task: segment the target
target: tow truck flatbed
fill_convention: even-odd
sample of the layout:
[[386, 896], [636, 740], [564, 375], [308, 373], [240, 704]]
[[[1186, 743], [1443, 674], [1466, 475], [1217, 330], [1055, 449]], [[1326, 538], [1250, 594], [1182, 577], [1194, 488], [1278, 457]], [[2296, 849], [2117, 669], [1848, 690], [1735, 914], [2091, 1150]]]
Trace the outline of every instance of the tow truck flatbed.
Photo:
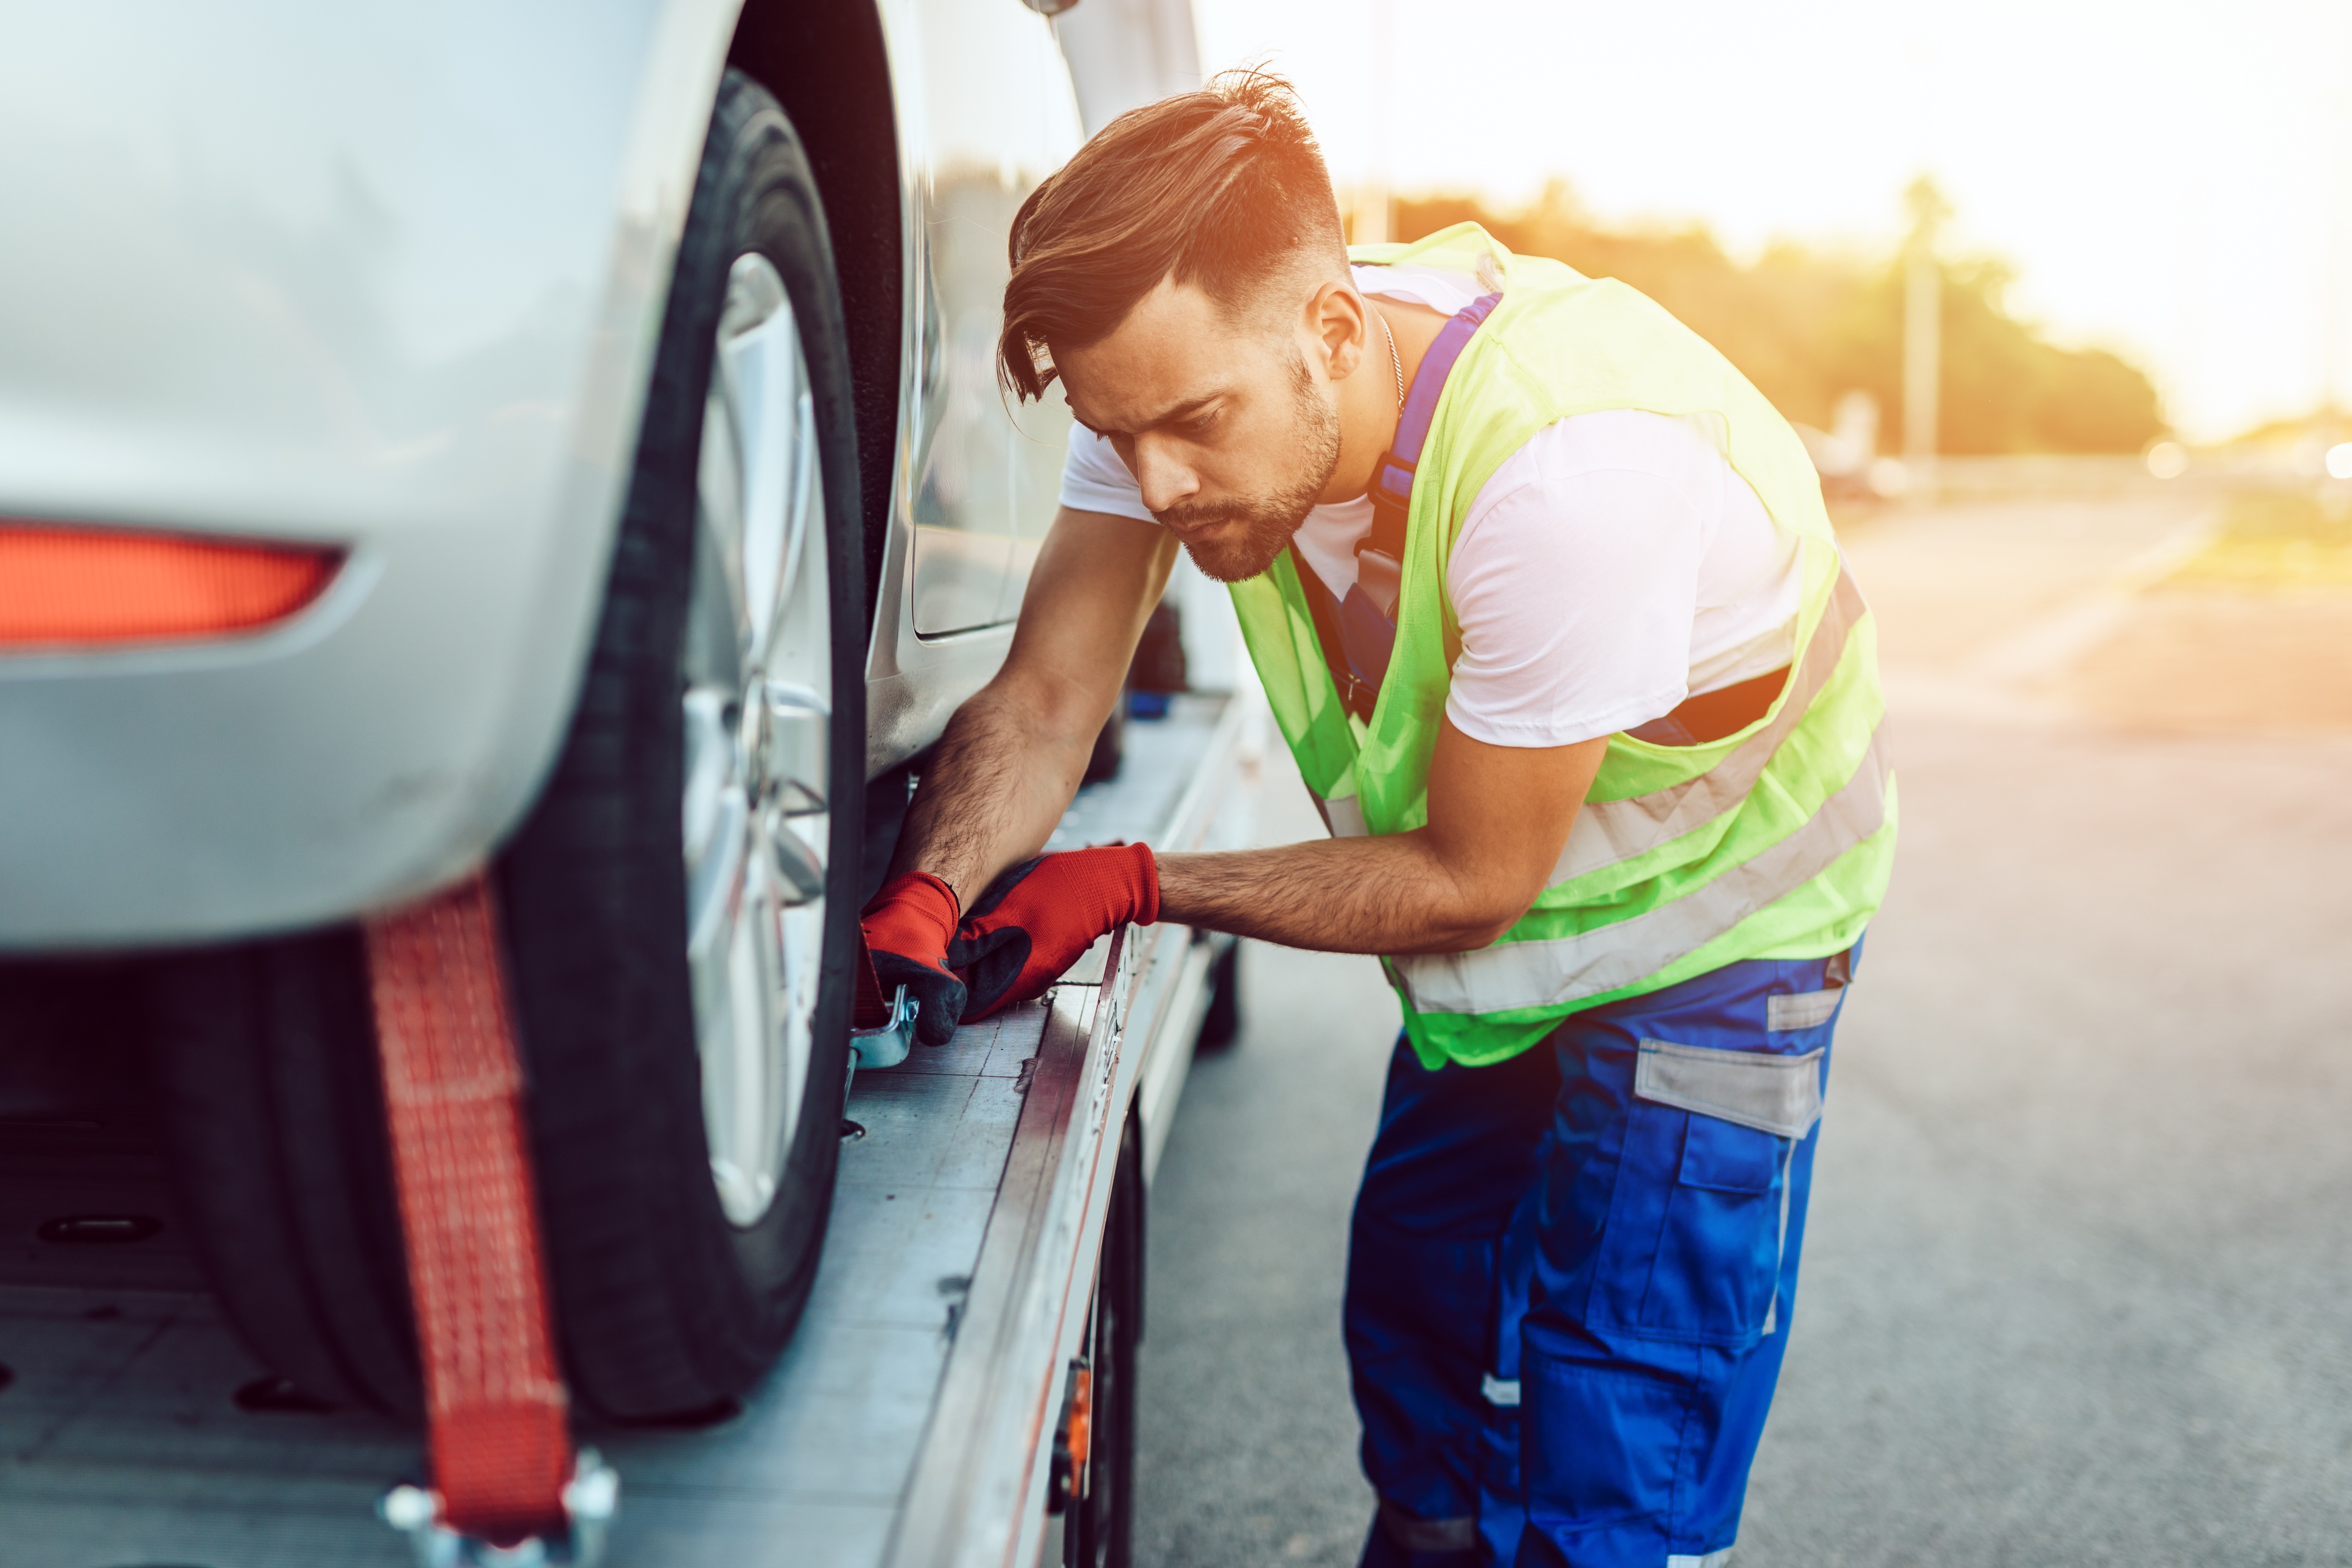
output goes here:
[[[1158, 925], [1108, 938], [1045, 999], [960, 1031], [950, 1045], [855, 1078], [828, 1239], [808, 1309], [788, 1352], [746, 1407], [695, 1428], [582, 1430], [622, 1476], [622, 1503], [606, 1561], [614, 1568], [893, 1568], [950, 1563], [1025, 1568], [1047, 1545], [1046, 1494], [1069, 1363], [1087, 1326], [1098, 1251], [1129, 1106], [1139, 1112], [1146, 1173], [1155, 1163], [1208, 1000], [1214, 946], [1183, 927]], [[0, 1396], [0, 1568], [314, 1568], [409, 1563], [409, 1546], [373, 1514], [383, 1490], [422, 1468], [416, 1432], [369, 1414], [294, 1407], [232, 1335], [180, 1239], [161, 1162], [140, 1138], [94, 1127], [36, 1129], [0, 1149], [0, 1361], [15, 1374]], [[1181, 848], [1241, 845], [1252, 828], [1260, 711], [1252, 697], [1179, 697], [1165, 720], [1129, 724], [1121, 777], [1083, 791], [1055, 837], [1055, 848], [1122, 837]], [[94, 1229], [76, 1247], [58, 1221], [116, 1222], [160, 1218], [152, 1237]]]

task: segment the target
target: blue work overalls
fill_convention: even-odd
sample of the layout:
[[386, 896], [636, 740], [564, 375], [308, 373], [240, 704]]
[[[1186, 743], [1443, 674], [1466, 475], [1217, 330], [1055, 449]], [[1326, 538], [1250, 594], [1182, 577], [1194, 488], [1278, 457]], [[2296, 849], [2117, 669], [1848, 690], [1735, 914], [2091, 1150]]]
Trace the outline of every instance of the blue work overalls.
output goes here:
[[[1344, 1321], [1366, 1470], [1381, 1502], [1362, 1558], [1365, 1568], [1709, 1568], [1730, 1545], [1787, 1340], [1832, 1034], [1857, 949], [1829, 960], [1739, 962], [1659, 992], [1570, 1016], [1538, 1047], [1495, 1066], [1425, 1069], [1402, 1038], [1390, 1065], [1384, 1108], [1354, 1213]], [[1738, 1088], [1710, 1099], [1705, 1069], [1725, 1066], [1776, 1085], [1760, 1100]]]

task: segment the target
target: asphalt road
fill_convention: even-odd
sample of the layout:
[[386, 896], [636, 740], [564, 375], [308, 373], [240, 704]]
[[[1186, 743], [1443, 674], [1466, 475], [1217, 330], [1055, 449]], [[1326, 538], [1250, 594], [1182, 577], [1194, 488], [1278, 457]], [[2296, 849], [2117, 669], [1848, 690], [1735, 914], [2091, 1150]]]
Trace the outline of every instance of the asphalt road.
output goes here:
[[[2227, 702], [2168, 703], [2163, 658], [2116, 661], [2116, 647], [2158, 647], [2214, 689], [2274, 693], [2327, 666], [2320, 647], [2168, 644], [2150, 629], [2200, 623], [2152, 584], [2198, 526], [2185, 500], [2138, 499], [1909, 513], [1854, 531], [1849, 547], [1884, 626], [1905, 834], [1895, 880], [1842, 1026], [1790, 1357], [1748, 1496], [1741, 1564], [2352, 1564], [2352, 727], [2326, 721], [2331, 705], [2249, 700], [2235, 729]], [[1196, 1066], [1152, 1197], [1138, 1546], [1147, 1565], [1351, 1564], [1369, 1516], [1337, 1327], [1347, 1215], [1397, 1016], [1369, 962], [1255, 948], [1245, 953], [1245, 1032], [1233, 1052]], [[1280, 778], [1265, 814], [1269, 838], [1317, 830], [1294, 778]]]

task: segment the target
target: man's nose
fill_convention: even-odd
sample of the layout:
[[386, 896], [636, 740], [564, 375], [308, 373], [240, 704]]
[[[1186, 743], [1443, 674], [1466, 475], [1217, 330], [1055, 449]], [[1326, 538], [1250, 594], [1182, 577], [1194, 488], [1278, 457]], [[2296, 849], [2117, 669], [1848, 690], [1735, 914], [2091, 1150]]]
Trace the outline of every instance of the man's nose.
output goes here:
[[1199, 493], [1197, 476], [1165, 444], [1147, 435], [1135, 441], [1133, 469], [1144, 505], [1154, 513], [1169, 511]]

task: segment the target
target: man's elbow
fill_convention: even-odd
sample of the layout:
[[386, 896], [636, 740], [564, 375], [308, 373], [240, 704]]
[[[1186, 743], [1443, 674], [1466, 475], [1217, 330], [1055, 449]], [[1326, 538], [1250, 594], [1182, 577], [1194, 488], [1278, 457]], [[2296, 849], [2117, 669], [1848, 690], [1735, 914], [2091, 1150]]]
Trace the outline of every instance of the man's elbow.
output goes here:
[[1454, 951], [1470, 951], [1489, 946], [1497, 942], [1516, 925], [1525, 911], [1523, 908], [1504, 917], [1483, 921], [1466, 927], [1463, 933], [1464, 939]]
[[1507, 891], [1484, 890], [1465, 896], [1432, 931], [1431, 939], [1418, 949], [1425, 952], [1463, 952], [1492, 945], [1510, 931], [1529, 910], [1536, 895], [1513, 889]]

